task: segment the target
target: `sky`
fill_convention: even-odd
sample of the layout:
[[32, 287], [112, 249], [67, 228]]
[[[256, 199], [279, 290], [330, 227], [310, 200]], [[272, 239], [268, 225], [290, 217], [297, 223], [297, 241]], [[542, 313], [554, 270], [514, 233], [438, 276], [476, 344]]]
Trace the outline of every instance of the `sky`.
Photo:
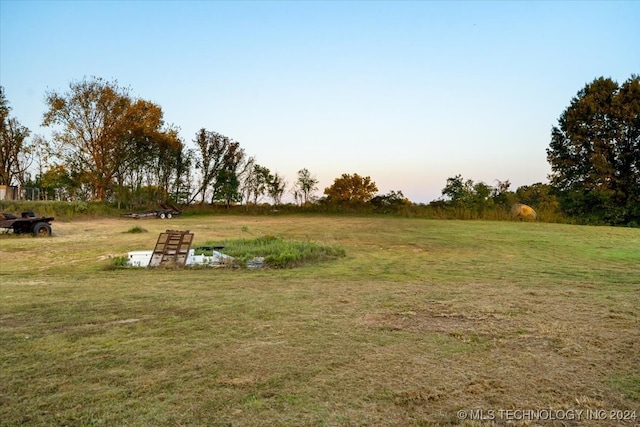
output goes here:
[[197, 131], [202, 128], [220, 133], [238, 141], [248, 156], [294, 183], [299, 169], [306, 168], [319, 180], [317, 196], [343, 173], [370, 176], [382, 194], [398, 190], [415, 203], [426, 203], [439, 198], [448, 178], [458, 175], [495, 186], [496, 180], [512, 182], [511, 189], [546, 181], [551, 169], [545, 157], [552, 127], [580, 89], [602, 75], [622, 83], [640, 70], [640, 1], [493, 1], [106, 1], [0, 0], [0, 81], [15, 118], [34, 133], [48, 138], [51, 129], [41, 127], [46, 92], [66, 92], [71, 82], [97, 76], [130, 89], [132, 95], [161, 105], [166, 123], [179, 127], [182, 140], [191, 148]]

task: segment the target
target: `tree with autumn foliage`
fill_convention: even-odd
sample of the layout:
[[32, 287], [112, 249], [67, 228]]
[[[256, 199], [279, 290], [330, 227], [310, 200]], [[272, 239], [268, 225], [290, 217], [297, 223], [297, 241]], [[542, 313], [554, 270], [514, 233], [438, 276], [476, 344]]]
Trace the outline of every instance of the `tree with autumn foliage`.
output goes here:
[[52, 138], [53, 151], [72, 175], [86, 176], [93, 200], [104, 200], [114, 194], [115, 189], [127, 185], [134, 186], [143, 182], [142, 174], [149, 183], [149, 174], [155, 171], [156, 176], [151, 179], [157, 187], [167, 186], [174, 169], [167, 173], [166, 166], [177, 161], [177, 157], [182, 155], [183, 145], [175, 130], [165, 126], [162, 109], [154, 103], [130, 97], [128, 89], [119, 87], [117, 82], [109, 82], [96, 77], [70, 83], [68, 92], [62, 93], [53, 90], [46, 95], [47, 110], [44, 115], [43, 125], [53, 127]]
[[547, 150], [547, 157], [552, 169], [550, 178], [564, 212], [586, 222], [603, 222], [611, 224], [640, 224], [640, 77], [633, 76], [621, 85], [609, 78], [599, 77], [580, 90], [558, 120], [558, 126], [553, 127], [550, 146]]
[[[124, 189], [125, 194], [129, 193], [128, 189], [132, 188], [132, 196], [142, 196], [139, 190], [146, 186], [156, 189], [154, 199], [164, 199], [171, 193], [175, 194], [185, 187], [185, 182], [190, 174], [191, 162], [189, 152], [184, 149], [184, 145], [175, 128], [163, 125], [163, 113], [159, 105], [143, 100], [136, 100], [130, 104], [120, 124], [120, 142], [114, 152], [115, 165], [118, 168], [114, 176], [118, 189]], [[140, 198], [136, 203], [145, 203]]]
[[370, 201], [374, 196], [378, 190], [376, 185], [369, 176], [363, 177], [357, 174], [350, 175], [348, 174], [342, 174], [341, 177], [335, 179], [333, 184], [329, 187], [325, 188], [324, 192], [328, 203], [342, 204], [343, 203], [365, 203]]

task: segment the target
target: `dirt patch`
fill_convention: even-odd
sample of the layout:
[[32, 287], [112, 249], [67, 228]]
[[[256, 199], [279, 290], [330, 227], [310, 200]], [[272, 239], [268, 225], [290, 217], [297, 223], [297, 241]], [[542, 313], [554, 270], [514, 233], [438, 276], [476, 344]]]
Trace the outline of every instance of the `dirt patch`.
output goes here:
[[247, 387], [255, 385], [257, 381], [253, 376], [241, 376], [232, 378], [225, 376], [218, 378], [217, 383], [225, 386], [238, 387]]
[[419, 333], [431, 332], [448, 334], [462, 332], [495, 332], [496, 330], [515, 329], [514, 322], [509, 319], [502, 318], [494, 314], [490, 314], [474, 316], [457, 313], [437, 313], [426, 311], [405, 311], [396, 313], [369, 313], [364, 315], [360, 322], [364, 327], [407, 331]]
[[125, 319], [108, 322], [107, 325], [113, 325], [126, 324], [138, 322], [142, 320], [142, 319], [135, 318], [131, 318], [129, 319]]

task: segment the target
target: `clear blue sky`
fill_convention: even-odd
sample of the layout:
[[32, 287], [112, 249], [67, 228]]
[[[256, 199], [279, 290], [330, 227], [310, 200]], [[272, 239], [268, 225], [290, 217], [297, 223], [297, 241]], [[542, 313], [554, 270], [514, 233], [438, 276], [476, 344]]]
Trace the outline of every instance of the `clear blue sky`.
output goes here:
[[66, 91], [70, 82], [95, 75], [131, 88], [133, 95], [160, 104], [167, 122], [180, 127], [183, 140], [191, 146], [196, 131], [202, 127], [232, 137], [262, 165], [294, 182], [298, 170], [305, 167], [320, 180], [318, 195], [344, 172], [371, 176], [382, 193], [398, 189], [415, 202], [428, 202], [439, 197], [448, 177], [456, 175], [494, 185], [496, 179], [512, 181], [512, 188], [545, 181], [550, 170], [545, 157], [552, 127], [578, 90], [598, 76], [611, 77], [621, 83], [640, 69], [640, 1], [533, 2], [338, 1], [258, 2], [170, 1], [0, 1], [0, 82], [12, 107], [12, 115], [35, 133], [48, 136], [48, 129], [40, 127], [47, 90]]

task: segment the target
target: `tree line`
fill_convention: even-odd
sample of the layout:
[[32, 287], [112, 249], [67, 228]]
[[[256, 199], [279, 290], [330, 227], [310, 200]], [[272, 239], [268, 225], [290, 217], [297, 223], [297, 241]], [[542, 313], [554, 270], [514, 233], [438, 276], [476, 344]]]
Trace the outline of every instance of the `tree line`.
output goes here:
[[[96, 77], [72, 82], [66, 92], [52, 91], [46, 94], [43, 125], [52, 129], [50, 140], [34, 135], [11, 116], [9, 103], [0, 86], [0, 185], [15, 185], [40, 189], [40, 199], [107, 201], [127, 206], [139, 206], [167, 199], [182, 204], [217, 204], [227, 207], [257, 205], [267, 196], [274, 205], [280, 205], [288, 189], [297, 206], [330, 207], [334, 210], [367, 209], [379, 212], [415, 211], [418, 207], [397, 190], [381, 196], [371, 177], [344, 173], [318, 198], [317, 179], [305, 168], [299, 170], [295, 182], [289, 185], [281, 175], [258, 163], [255, 157], [249, 156], [236, 140], [203, 127], [193, 137], [193, 147], [189, 148], [179, 136], [177, 127], [165, 123], [161, 106], [150, 101], [134, 98], [128, 88]], [[457, 175], [448, 179], [439, 199], [429, 204], [429, 209], [456, 213], [464, 217], [485, 217], [487, 212], [506, 209], [514, 202], [528, 203], [540, 211], [555, 212], [583, 223], [602, 223], [618, 225], [640, 225], [640, 77], [632, 76], [621, 85], [610, 78], [599, 77], [579, 90], [552, 129], [547, 155], [552, 170], [548, 184], [538, 183], [511, 191], [509, 181], [499, 181], [493, 186]], [[35, 177], [28, 171], [36, 169]]]
[[[202, 128], [195, 135], [193, 141], [195, 148], [189, 148], [180, 137], [177, 128], [166, 123], [160, 106], [150, 101], [132, 98], [129, 89], [99, 78], [71, 82], [67, 92], [50, 91], [45, 98], [46, 110], [42, 124], [52, 130], [50, 140], [39, 136], [29, 139], [31, 131], [9, 116], [11, 109], [4, 93], [4, 88], [0, 87], [1, 136], [0, 143], [0, 185], [14, 185], [39, 189], [39, 199], [99, 201], [113, 202], [127, 206], [151, 204], [164, 199], [179, 203], [221, 203], [227, 206], [237, 203], [258, 203], [265, 194], [276, 204], [281, 203], [287, 184], [282, 176], [257, 163], [255, 157], [248, 156], [238, 142], [220, 133]], [[307, 169], [301, 169], [291, 191], [300, 204], [312, 202], [314, 186], [317, 182]], [[35, 176], [28, 171], [36, 168]]]

